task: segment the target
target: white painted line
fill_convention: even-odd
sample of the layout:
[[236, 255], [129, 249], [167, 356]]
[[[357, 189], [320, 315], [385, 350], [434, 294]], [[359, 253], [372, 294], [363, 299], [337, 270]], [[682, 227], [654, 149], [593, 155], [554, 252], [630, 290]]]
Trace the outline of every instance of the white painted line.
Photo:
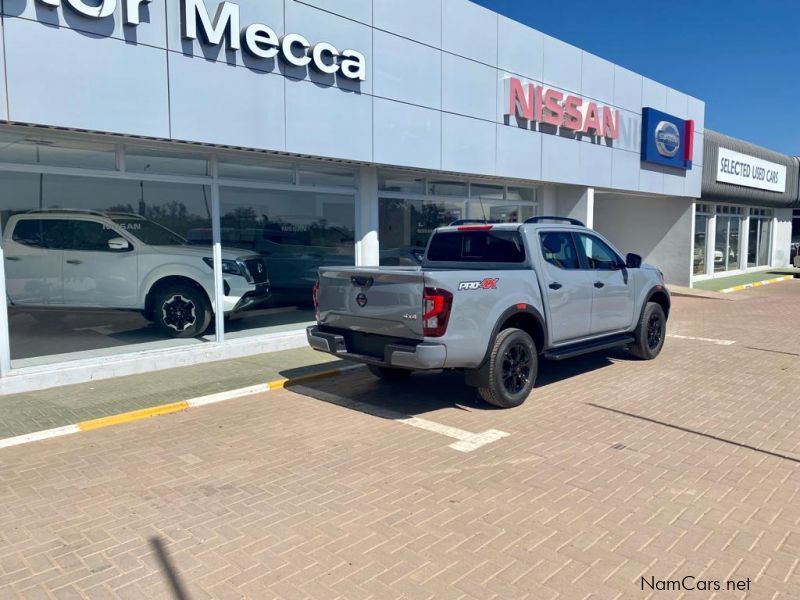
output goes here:
[[187, 400], [187, 404], [191, 407], [196, 407], [205, 406], [237, 398], [266, 392], [270, 391], [269, 384], [259, 384], [252, 386], [246, 387]]
[[80, 432], [79, 425], [69, 425], [67, 426], [26, 434], [10, 438], [0, 440], [0, 449], [11, 447], [33, 442], [64, 436]]
[[291, 391], [343, 407], [390, 420], [458, 440], [448, 447], [461, 452], [471, 452], [500, 439], [508, 437], [510, 433], [492, 429], [479, 433], [474, 433], [461, 429], [445, 425], [419, 417], [412, 416], [381, 407], [353, 400], [334, 394], [302, 386], [292, 386]]
[[737, 342], [733, 340], [718, 339], [701, 337], [679, 335], [673, 334], [668, 334], [667, 337], [672, 338], [687, 340], [701, 341], [718, 345], [727, 346], [733, 345]]

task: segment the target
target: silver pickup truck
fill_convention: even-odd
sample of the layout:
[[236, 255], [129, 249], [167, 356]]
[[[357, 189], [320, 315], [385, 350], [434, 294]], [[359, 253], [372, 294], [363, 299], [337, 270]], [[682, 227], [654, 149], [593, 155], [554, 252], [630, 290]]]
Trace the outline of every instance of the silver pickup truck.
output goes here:
[[466, 383], [477, 388], [484, 400], [499, 407], [514, 407], [523, 403], [532, 390], [537, 374], [539, 357], [556, 360], [625, 345], [639, 359], [653, 359], [662, 351], [671, 299], [659, 269], [642, 263], [640, 255], [628, 254], [626, 259], [603, 237], [572, 218], [537, 217], [520, 224], [462, 223], [434, 230], [420, 267], [322, 267], [314, 295], [318, 324], [307, 328], [307, 339], [312, 348], [346, 359], [366, 363], [373, 374], [388, 380], [400, 380], [415, 370], [459, 369], [465, 373]]

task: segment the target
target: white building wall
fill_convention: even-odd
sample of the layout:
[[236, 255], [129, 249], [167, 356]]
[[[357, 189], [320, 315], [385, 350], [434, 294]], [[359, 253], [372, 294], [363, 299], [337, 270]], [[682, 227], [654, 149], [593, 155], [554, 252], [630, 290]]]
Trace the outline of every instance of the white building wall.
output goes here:
[[660, 198], [621, 195], [606, 193], [597, 193], [595, 197], [594, 228], [609, 239], [623, 253], [639, 253], [646, 262], [661, 268], [667, 283], [690, 286], [691, 272], [692, 233], [693, 211], [691, 199], [674, 197]]
[[790, 266], [790, 255], [792, 228], [792, 208], [775, 209], [775, 217], [773, 225], [772, 261], [770, 266], [777, 267], [783, 267]]

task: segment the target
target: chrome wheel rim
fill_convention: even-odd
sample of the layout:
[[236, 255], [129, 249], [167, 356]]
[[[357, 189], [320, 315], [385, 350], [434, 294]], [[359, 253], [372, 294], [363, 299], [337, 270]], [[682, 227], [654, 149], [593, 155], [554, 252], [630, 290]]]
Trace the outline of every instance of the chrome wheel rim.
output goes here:
[[197, 320], [196, 313], [196, 307], [193, 301], [177, 293], [164, 303], [162, 307], [162, 314], [163, 322], [170, 328], [178, 332], [183, 332], [195, 324]]
[[505, 351], [502, 360], [502, 378], [504, 387], [510, 394], [516, 394], [520, 392], [527, 386], [531, 376], [531, 356], [527, 347], [520, 343], [510, 345]]

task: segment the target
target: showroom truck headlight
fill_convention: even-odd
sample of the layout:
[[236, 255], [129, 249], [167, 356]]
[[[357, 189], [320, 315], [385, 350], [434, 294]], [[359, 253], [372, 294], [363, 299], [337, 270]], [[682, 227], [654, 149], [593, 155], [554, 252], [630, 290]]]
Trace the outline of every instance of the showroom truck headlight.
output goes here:
[[[222, 270], [223, 274], [230, 274], [245, 277], [248, 282], [250, 282], [251, 278], [245, 264], [240, 261], [227, 259], [222, 259]], [[213, 270], [213, 258], [207, 257], [202, 260]]]

